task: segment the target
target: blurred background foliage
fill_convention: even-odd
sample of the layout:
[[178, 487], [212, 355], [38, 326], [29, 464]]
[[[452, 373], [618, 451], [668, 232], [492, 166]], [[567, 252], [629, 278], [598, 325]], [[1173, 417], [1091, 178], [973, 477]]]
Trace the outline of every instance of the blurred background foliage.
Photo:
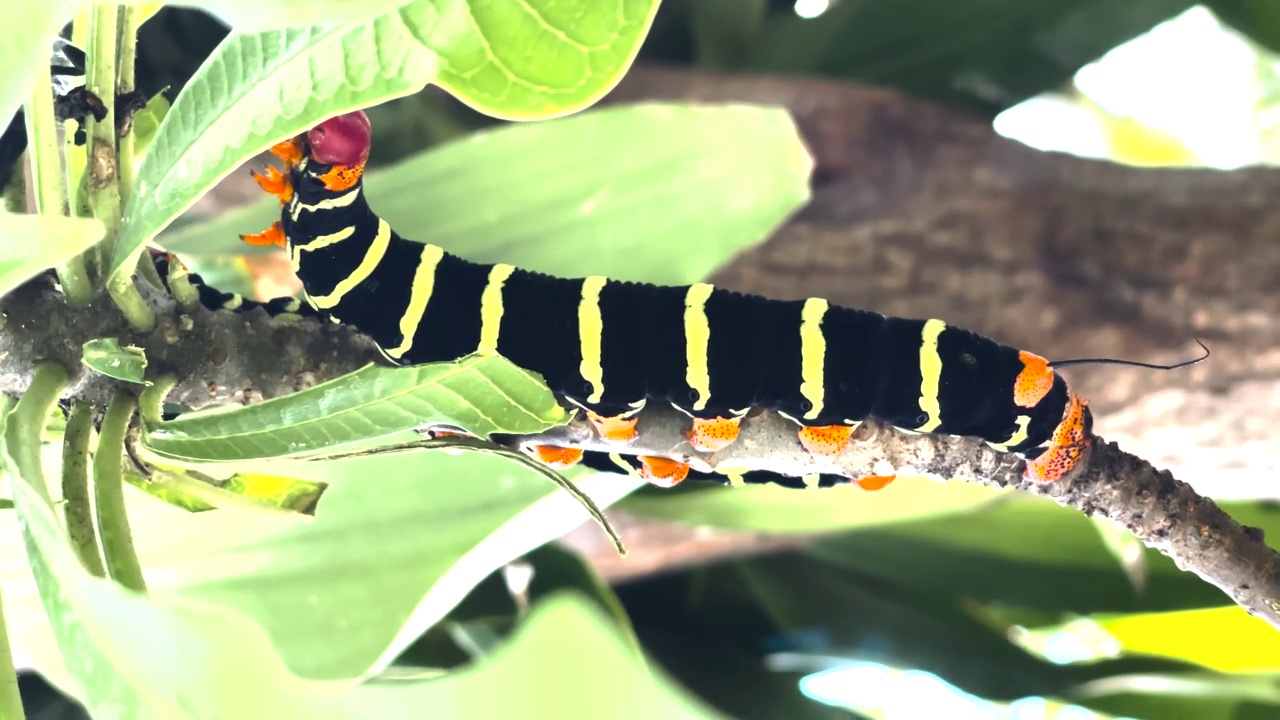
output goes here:
[[[591, 599], [678, 681], [725, 714], [744, 718], [1121, 717], [1244, 720], [1280, 717], [1280, 633], [1229, 605], [1221, 593], [1115, 530], [1044, 500], [905, 479], [874, 497], [844, 487], [819, 497], [767, 488], [640, 491], [617, 507], [641, 517], [771, 533], [825, 533], [795, 549], [635, 579], [610, 588], [577, 553], [546, 546], [476, 587], [461, 605], [404, 653], [404, 665], [449, 668], [487, 656], [539, 597], [573, 588]], [[885, 86], [990, 118], [1000, 132], [1032, 145], [1140, 165], [1205, 165], [1225, 168], [1274, 161], [1280, 152], [1280, 12], [1280, 4], [1263, 0], [1219, 0], [1202, 5], [1178, 0], [666, 0], [637, 62], [751, 73], [816, 76]], [[372, 160], [380, 165], [496, 124], [431, 88], [370, 111], [379, 133]], [[143, 28], [138, 69], [143, 90], [178, 89], [227, 32], [217, 21], [196, 11], [164, 9]], [[271, 283], [266, 267], [226, 256], [202, 268], [222, 284]], [[1234, 517], [1280, 538], [1280, 509], [1263, 499], [1230, 505]]]

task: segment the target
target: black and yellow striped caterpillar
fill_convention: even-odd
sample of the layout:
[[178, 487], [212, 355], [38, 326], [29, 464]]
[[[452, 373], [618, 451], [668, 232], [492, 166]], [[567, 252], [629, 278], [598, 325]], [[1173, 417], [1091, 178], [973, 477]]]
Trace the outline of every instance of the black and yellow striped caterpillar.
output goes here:
[[[406, 240], [370, 209], [361, 180], [372, 132], [363, 112], [340, 115], [272, 149], [287, 167], [254, 177], [283, 203], [281, 221], [245, 241], [283, 246], [303, 283], [305, 301], [323, 316], [355, 326], [372, 338], [392, 363], [413, 364], [455, 359], [471, 353], [498, 354], [541, 375], [555, 393], [584, 411], [603, 439], [622, 444], [634, 440], [637, 416], [649, 402], [667, 402], [691, 418], [687, 438], [694, 452], [714, 453], [733, 443], [748, 409], [767, 408], [796, 422], [798, 443], [817, 456], [840, 454], [859, 422], [872, 417], [908, 431], [972, 436], [1028, 458], [1026, 477], [1039, 482], [1057, 481], [1077, 467], [1092, 444], [1090, 411], [1045, 359], [936, 320], [899, 319], [833, 305], [819, 298], [789, 302], [719, 290], [708, 284], [666, 287], [591, 277], [565, 280], [500, 264], [477, 264], [449, 254], [437, 246]], [[687, 476], [689, 465], [669, 458], [640, 457], [640, 471], [655, 483], [671, 485]], [[542, 460], [565, 467], [581, 460], [580, 449], [537, 448]]]

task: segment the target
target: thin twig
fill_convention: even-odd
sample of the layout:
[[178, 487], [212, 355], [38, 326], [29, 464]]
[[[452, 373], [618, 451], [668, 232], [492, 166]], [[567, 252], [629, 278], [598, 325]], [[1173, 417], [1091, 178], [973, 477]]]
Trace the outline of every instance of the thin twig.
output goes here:
[[94, 486], [99, 534], [109, 576], [124, 586], [137, 591], [145, 591], [146, 587], [135, 548], [125, 506], [121, 465], [125, 436], [136, 407], [136, 399], [126, 391], [119, 390], [109, 405], [101, 425], [98, 448], [93, 461]]
[[90, 501], [88, 460], [94, 410], [90, 404], [82, 401], [73, 401], [69, 415], [64, 436], [62, 479], [63, 512], [70, 541], [85, 568], [93, 575], [101, 578], [106, 576], [94, 529], [93, 513]]

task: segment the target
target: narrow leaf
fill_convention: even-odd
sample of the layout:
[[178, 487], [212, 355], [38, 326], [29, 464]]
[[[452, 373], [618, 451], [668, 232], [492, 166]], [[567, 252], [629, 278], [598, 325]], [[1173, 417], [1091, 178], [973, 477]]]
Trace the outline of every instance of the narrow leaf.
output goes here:
[[6, 294], [43, 270], [60, 265], [91, 247], [102, 238], [105, 231], [101, 222], [95, 219], [74, 218], [54, 215], [19, 215], [0, 213], [0, 296]]
[[314, 453], [340, 446], [377, 439], [425, 424], [452, 424], [482, 438], [496, 432], [518, 434], [537, 432], [567, 420], [567, 415], [539, 379], [498, 356], [470, 356], [459, 361], [397, 368], [369, 366], [348, 375], [291, 395], [236, 410], [187, 415], [152, 429], [143, 437], [148, 449], [165, 457], [209, 461], [230, 461]]

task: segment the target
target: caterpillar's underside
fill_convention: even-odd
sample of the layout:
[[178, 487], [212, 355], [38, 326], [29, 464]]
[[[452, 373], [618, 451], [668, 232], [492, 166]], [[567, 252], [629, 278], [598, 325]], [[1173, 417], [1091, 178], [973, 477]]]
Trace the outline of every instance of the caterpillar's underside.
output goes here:
[[[603, 439], [622, 445], [634, 441], [637, 416], [650, 402], [668, 403], [689, 416], [688, 443], [692, 452], [715, 453], [735, 441], [745, 414], [754, 407], [777, 411], [797, 424], [797, 442], [816, 456], [840, 454], [859, 422], [872, 417], [906, 430], [980, 437], [999, 449], [1027, 456], [1027, 477], [1042, 482], [1058, 480], [1078, 466], [1092, 440], [1088, 407], [1043, 358], [935, 320], [901, 319], [835, 306], [819, 298], [790, 302], [724, 291], [705, 283], [675, 288], [599, 278], [561, 279], [512, 267], [468, 262], [435, 246], [404, 239], [369, 208], [361, 178], [371, 136], [364, 113], [348, 113], [272, 149], [288, 168], [257, 177], [262, 186], [282, 200], [282, 218], [269, 230], [245, 240], [283, 245], [304, 286], [304, 300], [321, 315], [355, 326], [372, 338], [391, 362], [413, 364], [455, 359], [471, 353], [499, 354], [542, 376], [555, 393], [583, 411]], [[681, 459], [650, 457], [628, 466], [659, 484], [675, 484], [691, 472]], [[571, 448], [537, 448], [534, 454], [560, 467], [581, 461], [581, 451]], [[588, 465], [615, 464], [608, 457], [589, 457]], [[813, 479], [777, 480], [785, 484], [812, 485]], [[883, 486], [880, 478], [868, 478], [867, 486]]]

